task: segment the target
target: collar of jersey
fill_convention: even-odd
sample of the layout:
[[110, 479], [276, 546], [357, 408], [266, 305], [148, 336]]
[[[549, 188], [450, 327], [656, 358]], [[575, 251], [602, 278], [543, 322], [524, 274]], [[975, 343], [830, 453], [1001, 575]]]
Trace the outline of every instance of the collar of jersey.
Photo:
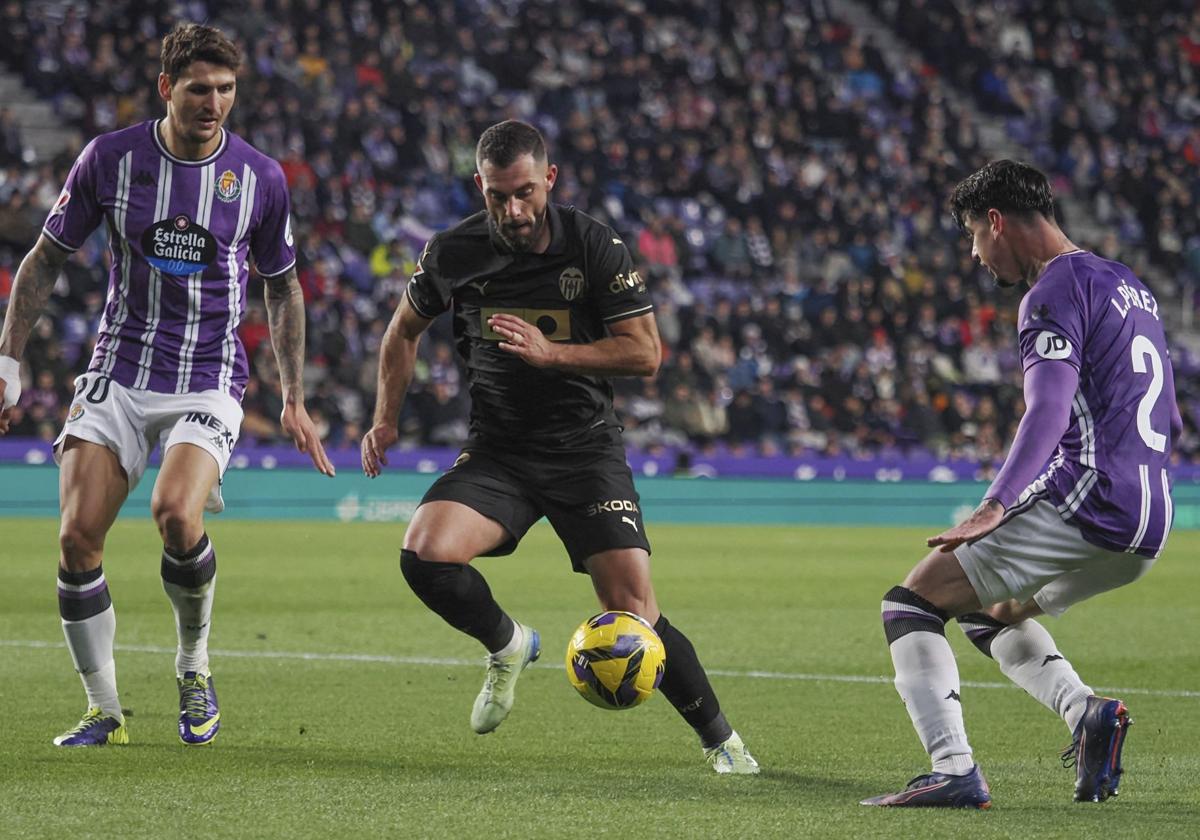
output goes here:
[[[554, 203], [548, 203], [547, 208], [548, 216], [551, 232], [551, 239], [546, 250], [540, 255], [553, 255], [565, 253], [566, 245], [562, 219], [561, 220], [558, 208]], [[511, 251], [496, 234], [489, 219], [488, 224], [489, 237], [495, 248], [502, 253], [514, 256], [517, 252]]]
[[221, 141], [216, 150], [208, 156], [199, 160], [186, 160], [173, 155], [167, 149], [160, 135], [159, 128], [162, 119], [149, 121], [149, 127], [154, 143], [160, 153], [173, 163], [185, 166], [204, 166], [214, 161], [224, 152], [228, 144], [229, 133], [222, 127], [221, 132]]

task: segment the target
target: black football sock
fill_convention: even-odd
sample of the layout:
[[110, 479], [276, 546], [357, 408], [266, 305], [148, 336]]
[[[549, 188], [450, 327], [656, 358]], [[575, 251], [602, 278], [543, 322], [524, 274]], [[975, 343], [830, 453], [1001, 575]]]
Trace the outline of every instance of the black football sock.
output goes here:
[[453, 627], [477, 639], [492, 653], [502, 650], [512, 638], [516, 627], [513, 620], [505, 614], [494, 599], [486, 580], [476, 569], [466, 564], [442, 563], [423, 561], [412, 551], [402, 550], [400, 564], [402, 573], [410, 587], [423, 603]]
[[653, 628], [662, 640], [666, 654], [666, 668], [660, 686], [662, 693], [699, 736], [705, 749], [718, 746], [730, 737], [732, 729], [720, 709], [719, 702], [691, 643], [683, 634], [669, 623], [661, 614]]

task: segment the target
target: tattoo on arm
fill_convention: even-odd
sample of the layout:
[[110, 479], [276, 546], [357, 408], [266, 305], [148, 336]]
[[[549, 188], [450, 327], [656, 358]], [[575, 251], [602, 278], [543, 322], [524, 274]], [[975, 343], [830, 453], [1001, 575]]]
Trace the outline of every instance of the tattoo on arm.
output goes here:
[[46, 241], [43, 236], [26, 256], [17, 271], [0, 337], [0, 354], [20, 359], [29, 336], [43, 311], [59, 275], [62, 265], [70, 255]]
[[270, 333], [279, 371], [285, 401], [303, 401], [303, 372], [305, 349], [305, 314], [302, 290], [298, 281], [296, 270], [292, 268], [280, 276], [265, 278], [265, 297]]

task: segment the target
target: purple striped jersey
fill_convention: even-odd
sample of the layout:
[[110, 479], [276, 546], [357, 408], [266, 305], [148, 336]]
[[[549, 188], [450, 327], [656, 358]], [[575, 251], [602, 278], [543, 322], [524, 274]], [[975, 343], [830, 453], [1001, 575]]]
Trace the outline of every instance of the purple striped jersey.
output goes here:
[[89, 371], [105, 374], [127, 387], [163, 393], [187, 393], [216, 389], [240, 399], [248, 376], [248, 361], [237, 331], [245, 306], [249, 252], [262, 276], [271, 277], [284, 273], [295, 264], [286, 181], [279, 164], [225, 129], [218, 149], [204, 160], [188, 161], [170, 155], [160, 137], [157, 121], [149, 121], [95, 138], [78, 157], [42, 232], [67, 252], [76, 251], [103, 220], [107, 224], [112, 261], [107, 299]]
[[1168, 464], [1173, 444], [1172, 419], [1177, 413], [1173, 372], [1156, 298], [1126, 265], [1077, 250], [1054, 258], [1021, 302], [1019, 318], [1019, 342], [1025, 371], [1044, 360], [1064, 360], [1079, 370], [1079, 386], [1073, 398], [1071, 420], [1048, 469], [1021, 497], [1041, 495], [1055, 504], [1064, 520], [1076, 523], [1087, 541], [1114, 550], [1156, 557], [1164, 545], [1172, 523], [1172, 500]]

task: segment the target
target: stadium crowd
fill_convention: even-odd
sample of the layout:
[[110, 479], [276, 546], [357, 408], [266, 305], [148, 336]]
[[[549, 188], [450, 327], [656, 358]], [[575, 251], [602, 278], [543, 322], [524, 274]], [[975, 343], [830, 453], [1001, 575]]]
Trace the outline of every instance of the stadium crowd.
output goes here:
[[[299, 0], [196, 0], [175, 6], [183, 17], [210, 20], [238, 37], [246, 56], [230, 127], [281, 162], [289, 180], [309, 321], [308, 402], [332, 447], [355, 448], [373, 405], [378, 344], [426, 236], [482, 206], [473, 184], [475, 137], [504, 116], [526, 119], [541, 127], [562, 170], [554, 197], [609, 221], [629, 243], [653, 288], [667, 357], [656, 381], [619, 380], [617, 402], [632, 445], [857, 456], [916, 451], [996, 461], [1023, 411], [1014, 323], [1019, 294], [996, 289], [971, 258], [943, 208], [952, 183], [983, 162], [976, 123], [946, 95], [946, 84], [964, 85], [992, 111], [1001, 105], [1059, 186], [1089, 196], [1114, 234], [1084, 245], [1143, 269], [1141, 253], [1169, 272], [1200, 271], [1196, 224], [1198, 129], [1180, 101], [1195, 102], [1199, 16], [1137, 19], [1146, 25], [1094, 32], [1090, 61], [1062, 58], [1057, 47], [1075, 30], [1059, 4], [1032, 24], [1038, 49], [1025, 56], [987, 3], [965, 12], [948, 0], [900, 0], [882, 5], [902, 36], [919, 22], [942, 35], [944, 49], [892, 72], [873, 43], [833, 16], [825, 0], [460, 1], [442, 4]], [[120, 0], [108, 3], [7, 3], [0, 11], [6, 62], [84, 138], [162, 113], [154, 86], [158, 40], [175, 18], [157, 5]], [[26, 355], [31, 380], [14, 433], [53, 437], [70, 400], [72, 377], [89, 355], [104, 302], [105, 232], [74, 256]], [[30, 162], [12, 116], [0, 110], [0, 300], [54, 200], [73, 157]], [[466, 436], [466, 394], [446, 322], [438, 322], [427, 339], [401, 428], [409, 443], [456, 445]], [[242, 335], [252, 362], [243, 437], [275, 439], [281, 397], [259, 287], [251, 289]], [[1200, 462], [1198, 360], [1179, 348], [1174, 357], [1185, 426], [1181, 457]], [[1148, 94], [1164, 79], [1178, 86], [1172, 111]], [[1124, 76], [1123, 62], [1147, 49], [1160, 60]], [[1105, 103], [1116, 116], [1106, 123], [1092, 113]]]

